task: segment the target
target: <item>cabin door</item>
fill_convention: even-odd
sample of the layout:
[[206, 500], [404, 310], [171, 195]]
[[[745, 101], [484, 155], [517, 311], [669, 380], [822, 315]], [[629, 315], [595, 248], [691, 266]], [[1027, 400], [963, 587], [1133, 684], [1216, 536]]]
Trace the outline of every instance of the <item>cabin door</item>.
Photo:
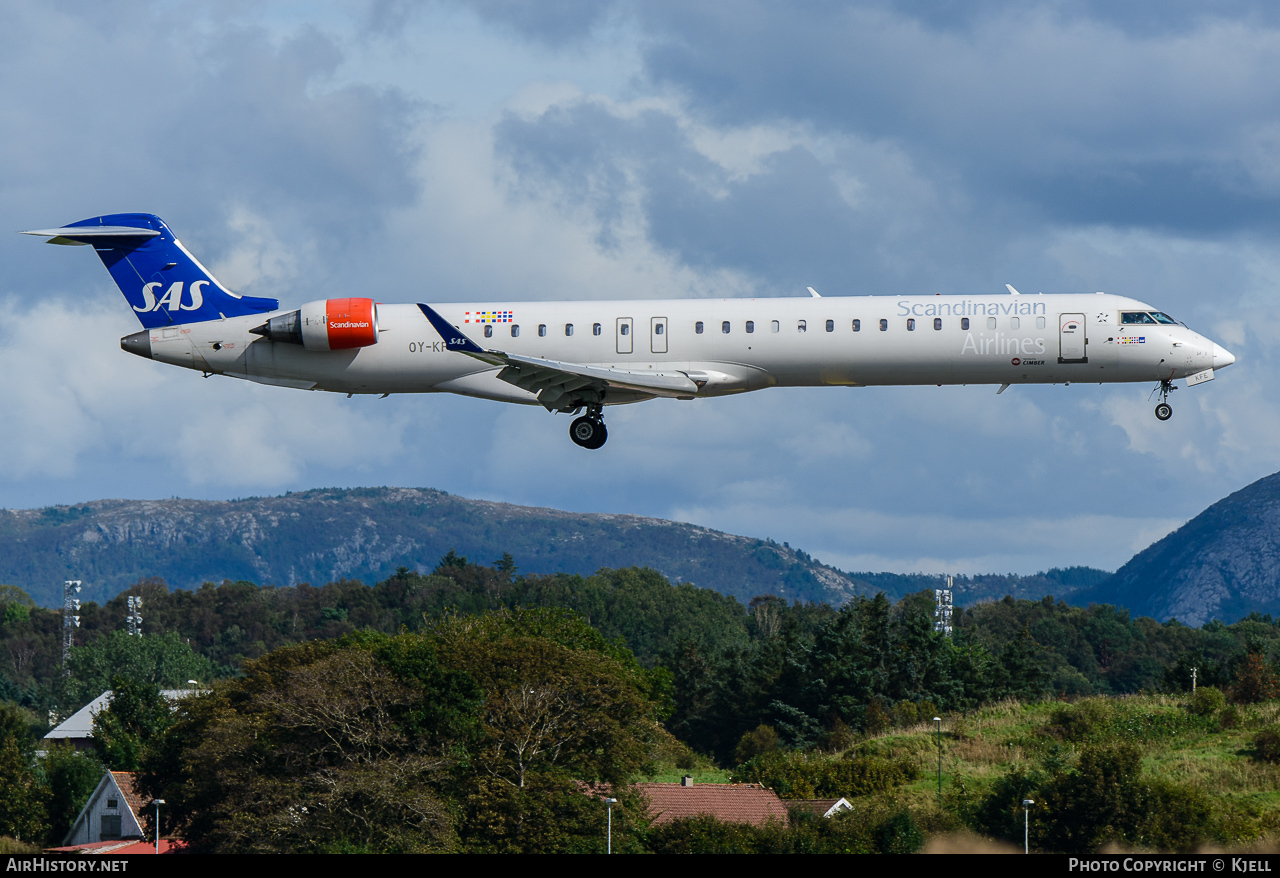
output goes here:
[[1058, 360], [1059, 364], [1068, 363], [1087, 363], [1085, 318], [1083, 313], [1067, 313], [1059, 315], [1059, 328], [1060, 352]]

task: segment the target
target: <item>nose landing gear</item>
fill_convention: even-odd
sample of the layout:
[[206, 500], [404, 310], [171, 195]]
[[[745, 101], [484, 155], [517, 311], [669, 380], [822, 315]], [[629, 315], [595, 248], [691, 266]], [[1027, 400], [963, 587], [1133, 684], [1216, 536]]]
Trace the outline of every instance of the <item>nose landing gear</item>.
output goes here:
[[1162, 421], [1166, 421], [1170, 419], [1173, 412], [1172, 407], [1167, 403], [1168, 394], [1177, 389], [1169, 379], [1162, 380], [1158, 389], [1160, 401], [1155, 408], [1155, 416]]
[[571, 423], [569, 431], [572, 441], [581, 447], [593, 450], [598, 449], [604, 445], [607, 440], [608, 432], [602, 418], [602, 407], [598, 405], [588, 406], [587, 414], [576, 419]]

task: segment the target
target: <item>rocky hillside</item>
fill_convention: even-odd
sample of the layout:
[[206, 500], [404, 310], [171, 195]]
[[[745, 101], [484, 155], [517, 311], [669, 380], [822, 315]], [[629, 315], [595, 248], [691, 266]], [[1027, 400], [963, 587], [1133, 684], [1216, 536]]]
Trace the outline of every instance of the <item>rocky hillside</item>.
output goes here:
[[1172, 617], [1195, 627], [1215, 618], [1230, 622], [1255, 611], [1280, 616], [1280, 473], [1263, 478], [1213, 505], [1178, 530], [1144, 550], [1123, 566], [1111, 579], [1078, 594], [1072, 602], [1100, 601], [1126, 607], [1134, 614], [1166, 620]]
[[689, 581], [745, 600], [762, 593], [839, 604], [871, 587], [786, 546], [682, 523], [628, 515], [584, 514], [467, 499], [428, 489], [375, 488], [346, 490], [322, 490], [225, 502], [185, 500], [141, 501], [103, 500], [76, 506], [0, 512], [0, 582], [20, 586], [45, 606], [61, 602], [61, 581], [71, 577], [85, 582], [81, 598], [104, 601], [142, 577], [159, 576], [175, 587], [193, 588], [206, 581], [247, 580], [262, 584], [326, 583], [347, 577], [373, 584], [403, 566], [427, 573], [449, 549], [486, 565], [508, 551], [523, 572], [591, 573], [602, 567], [651, 566], [675, 581]]

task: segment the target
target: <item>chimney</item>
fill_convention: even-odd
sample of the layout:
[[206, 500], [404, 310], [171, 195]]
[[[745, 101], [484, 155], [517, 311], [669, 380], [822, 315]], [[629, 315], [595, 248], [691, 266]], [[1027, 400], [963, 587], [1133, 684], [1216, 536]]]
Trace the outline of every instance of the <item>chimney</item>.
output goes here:
[[693, 780], [691, 775], [683, 775], [681, 782], [682, 787], [693, 787]]

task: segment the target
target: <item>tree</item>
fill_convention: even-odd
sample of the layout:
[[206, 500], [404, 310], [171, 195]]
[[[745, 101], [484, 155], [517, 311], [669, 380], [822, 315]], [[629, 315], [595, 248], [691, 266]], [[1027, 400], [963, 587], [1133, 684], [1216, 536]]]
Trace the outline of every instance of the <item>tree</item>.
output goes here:
[[1280, 688], [1275, 671], [1260, 651], [1250, 650], [1236, 668], [1234, 681], [1230, 689], [1232, 700], [1242, 704], [1252, 704], [1270, 700], [1276, 697]]
[[123, 677], [116, 677], [111, 680], [111, 699], [108, 707], [94, 717], [93, 727], [95, 748], [98, 758], [111, 770], [137, 772], [145, 749], [151, 742], [164, 734], [174, 722], [172, 707], [162, 695], [159, 686]]
[[43, 768], [49, 793], [47, 804], [49, 829], [46, 841], [52, 845], [60, 845], [91, 794], [103, 777], [104, 767], [93, 754], [76, 750], [65, 741], [51, 746], [43, 760]]
[[192, 679], [206, 683], [222, 675], [218, 668], [206, 658], [196, 653], [174, 633], [155, 636], [135, 637], [121, 631], [115, 631], [85, 646], [73, 648], [68, 665], [81, 701], [87, 701], [111, 687], [112, 678], [122, 678], [164, 689], [182, 688]]
[[217, 686], [214, 692], [191, 699], [164, 745], [147, 754], [140, 780], [144, 790], [169, 802], [169, 815], [200, 852], [421, 852], [450, 850], [456, 845], [448, 808], [436, 789], [454, 753], [432, 726], [463, 727], [467, 702], [457, 700], [457, 684], [432, 691], [421, 684], [435, 679], [428, 667], [435, 657], [420, 654], [416, 663], [401, 655], [399, 673], [374, 653], [388, 646], [388, 638], [358, 634], [338, 641], [283, 648], [246, 665], [246, 677]]
[[21, 840], [36, 841], [44, 838], [47, 832], [47, 808], [48, 792], [40, 783], [33, 762], [34, 741], [31, 731], [31, 718], [15, 705], [0, 703], [0, 791], [3, 791], [4, 806], [0, 808], [0, 836], [7, 836]]

